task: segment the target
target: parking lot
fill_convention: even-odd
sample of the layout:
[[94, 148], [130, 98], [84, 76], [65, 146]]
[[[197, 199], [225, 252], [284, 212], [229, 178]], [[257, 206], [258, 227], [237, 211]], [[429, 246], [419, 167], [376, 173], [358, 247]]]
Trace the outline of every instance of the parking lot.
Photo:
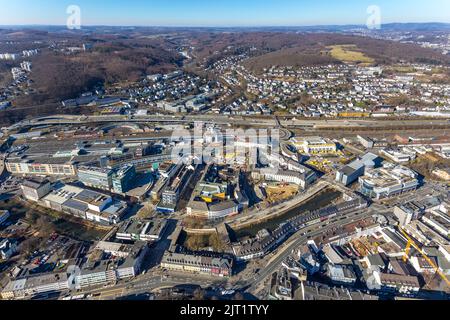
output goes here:
[[21, 276], [26, 274], [33, 275], [50, 272], [64, 270], [67, 266], [68, 261], [67, 256], [73, 247], [81, 245], [81, 243], [77, 241], [64, 236], [59, 235], [56, 233], [52, 233], [48, 239], [43, 242], [42, 248], [23, 258], [20, 264], [20, 269], [23, 271], [19, 272]]

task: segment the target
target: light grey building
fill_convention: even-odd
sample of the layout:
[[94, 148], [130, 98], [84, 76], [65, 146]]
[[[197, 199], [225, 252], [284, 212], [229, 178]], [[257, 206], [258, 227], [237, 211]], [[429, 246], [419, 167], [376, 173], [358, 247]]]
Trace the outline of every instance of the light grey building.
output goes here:
[[31, 180], [25, 180], [21, 186], [22, 191], [24, 196], [27, 200], [35, 201], [36, 202], [38, 201], [51, 192], [51, 185], [49, 181], [47, 180], [42, 180], [35, 179]]
[[113, 185], [112, 182], [113, 170], [107, 168], [89, 167], [80, 167], [78, 170], [78, 178], [80, 182], [89, 187], [105, 190], [111, 190]]
[[336, 181], [341, 183], [346, 186], [347, 186], [358, 180], [358, 178], [364, 175], [366, 168], [374, 168], [380, 165], [381, 159], [376, 155], [372, 153], [368, 153], [361, 158], [353, 162], [339, 170], [336, 175]]
[[327, 274], [333, 283], [341, 285], [353, 285], [357, 281], [357, 277], [355, 272], [352, 266], [350, 265], [336, 265], [328, 264], [327, 269]]

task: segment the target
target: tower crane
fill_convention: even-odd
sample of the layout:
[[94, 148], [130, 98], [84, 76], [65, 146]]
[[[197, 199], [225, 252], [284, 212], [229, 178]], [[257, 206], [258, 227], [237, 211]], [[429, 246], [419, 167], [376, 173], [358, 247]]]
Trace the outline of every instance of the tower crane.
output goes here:
[[409, 260], [409, 256], [410, 254], [411, 248], [413, 248], [419, 252], [424, 258], [433, 268], [438, 275], [444, 280], [449, 288], [450, 288], [450, 281], [446, 276], [439, 268], [433, 260], [427, 256], [427, 255], [417, 244], [409, 235], [404, 228], [401, 227], [400, 230], [403, 235], [407, 240], [407, 244], [403, 258], [403, 261], [406, 262]]

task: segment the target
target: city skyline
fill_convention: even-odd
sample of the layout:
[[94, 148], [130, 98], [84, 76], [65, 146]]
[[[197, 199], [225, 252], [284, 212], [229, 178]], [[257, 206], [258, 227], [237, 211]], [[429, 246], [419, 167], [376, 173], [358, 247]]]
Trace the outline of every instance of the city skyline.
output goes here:
[[432, 0], [425, 3], [421, 1], [398, 1], [394, 3], [382, 0], [376, 2], [351, 0], [344, 3], [336, 3], [336, 1], [284, 0], [279, 1], [267, 0], [259, 1], [249, 0], [242, 4], [234, 0], [223, 2], [208, 2], [204, 0], [181, 1], [176, 0], [169, 3], [159, 0], [148, 1], [136, 0], [129, 1], [126, 6], [118, 0], [108, 1], [101, 0], [94, 3], [83, 0], [75, 1], [58, 1], [46, 0], [36, 1], [24, 0], [10, 1], [0, 0], [0, 25], [65, 25], [70, 15], [67, 11], [69, 7], [74, 5], [79, 7], [81, 11], [81, 25], [88, 26], [104, 25], [111, 26], [155, 26], [178, 27], [245, 27], [290, 26], [345, 25], [350, 24], [365, 25], [371, 14], [368, 8], [375, 5], [380, 8], [381, 24], [396, 23], [450, 22], [450, 18], [447, 13], [450, 9], [450, 3], [442, 0]]

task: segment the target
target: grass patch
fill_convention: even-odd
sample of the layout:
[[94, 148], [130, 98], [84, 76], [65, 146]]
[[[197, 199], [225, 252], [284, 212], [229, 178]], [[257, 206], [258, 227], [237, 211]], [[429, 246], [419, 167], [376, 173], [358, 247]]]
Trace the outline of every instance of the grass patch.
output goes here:
[[401, 65], [395, 65], [390, 67], [389, 66], [389, 71], [390, 70], [396, 73], [413, 73], [417, 71], [414, 67]]
[[331, 56], [336, 59], [346, 63], [355, 63], [369, 65], [374, 63], [374, 59], [367, 56], [363, 53], [359, 51], [357, 46], [353, 45], [336, 45], [327, 47], [330, 51]]

